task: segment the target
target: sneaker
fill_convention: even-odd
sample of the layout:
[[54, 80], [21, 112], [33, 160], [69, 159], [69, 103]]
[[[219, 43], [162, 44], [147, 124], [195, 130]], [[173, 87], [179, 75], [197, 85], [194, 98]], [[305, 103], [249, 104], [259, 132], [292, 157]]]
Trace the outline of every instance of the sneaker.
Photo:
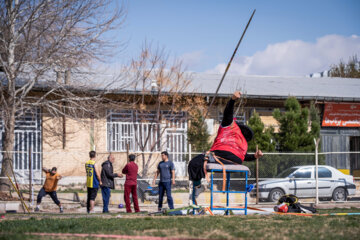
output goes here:
[[205, 186], [201, 185], [197, 186], [195, 188], [195, 197], [197, 198], [201, 193], [205, 191]]
[[35, 209], [35, 212], [39, 212], [40, 210], [37, 206]]
[[60, 207], [60, 213], [63, 213], [63, 207]]

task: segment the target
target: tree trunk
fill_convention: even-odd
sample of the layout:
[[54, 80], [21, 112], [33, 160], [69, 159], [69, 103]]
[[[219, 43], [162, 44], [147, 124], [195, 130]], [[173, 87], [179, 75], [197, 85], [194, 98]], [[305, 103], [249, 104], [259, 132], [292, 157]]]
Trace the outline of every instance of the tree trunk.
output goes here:
[[10, 191], [11, 185], [10, 181], [7, 179], [7, 175], [6, 174], [12, 175], [12, 171], [11, 167], [13, 166], [13, 157], [14, 141], [15, 115], [15, 111], [13, 110], [8, 112], [10, 114], [3, 118], [4, 122], [4, 127], [3, 140], [2, 138], [3, 145], [2, 152], [3, 156], [1, 172], [0, 177], [1, 175], [0, 182], [0, 191]]
[[141, 153], [142, 159], [142, 176], [140, 177], [145, 177], [147, 173], [147, 168], [146, 170], [145, 165], [146, 159], [145, 161], [145, 156], [144, 152]]

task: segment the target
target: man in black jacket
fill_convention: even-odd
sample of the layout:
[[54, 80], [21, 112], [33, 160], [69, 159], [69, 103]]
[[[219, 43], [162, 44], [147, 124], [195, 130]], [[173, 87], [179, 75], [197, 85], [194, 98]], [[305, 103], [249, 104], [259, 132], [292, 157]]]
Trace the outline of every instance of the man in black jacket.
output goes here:
[[101, 189], [103, 201], [103, 213], [108, 213], [108, 207], [111, 194], [111, 189], [114, 189], [114, 178], [117, 177], [123, 177], [122, 174], [118, 174], [113, 172], [113, 164], [115, 160], [114, 156], [110, 154], [107, 161], [103, 162], [102, 166], [101, 177], [101, 183], [102, 181]]

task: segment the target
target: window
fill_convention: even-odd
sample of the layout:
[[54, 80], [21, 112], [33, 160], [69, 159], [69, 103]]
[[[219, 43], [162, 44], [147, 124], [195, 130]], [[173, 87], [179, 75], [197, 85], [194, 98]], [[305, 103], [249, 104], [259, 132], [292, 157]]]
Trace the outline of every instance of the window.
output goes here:
[[299, 168], [291, 168], [287, 169], [282, 172], [278, 175], [275, 177], [280, 178], [293, 177], [293, 172], [294, 172]]
[[318, 170], [318, 177], [321, 178], [331, 178], [332, 176], [332, 172], [328, 169], [324, 167], [319, 167]]
[[[29, 179], [24, 177], [29, 174], [30, 159], [31, 161], [31, 168], [32, 166], [34, 176], [41, 174], [42, 162], [42, 143], [41, 114], [40, 109], [34, 109], [34, 110], [23, 113], [20, 117], [16, 117], [14, 135], [15, 133], [14, 145], [13, 166], [14, 170], [19, 176], [20, 182], [23, 183], [23, 179]], [[0, 148], [2, 147], [3, 141], [3, 125], [1, 117], [0, 119]], [[3, 155], [0, 152], [0, 171], [1, 169], [1, 164]], [[28, 155], [31, 151], [31, 156]]]
[[164, 150], [168, 151], [172, 160], [181, 162], [185, 160], [185, 155], [187, 152], [187, 128], [186, 113], [184, 112], [175, 113], [170, 111], [160, 111], [162, 121], [156, 123], [156, 112], [139, 113], [139, 112], [131, 110], [122, 110], [120, 111], [109, 111], [107, 121], [107, 150], [113, 152], [125, 152], [128, 150], [131, 152], [159, 152]]
[[304, 169], [300, 169], [296, 171], [293, 175], [294, 178], [311, 178], [311, 170], [310, 168], [306, 168]]

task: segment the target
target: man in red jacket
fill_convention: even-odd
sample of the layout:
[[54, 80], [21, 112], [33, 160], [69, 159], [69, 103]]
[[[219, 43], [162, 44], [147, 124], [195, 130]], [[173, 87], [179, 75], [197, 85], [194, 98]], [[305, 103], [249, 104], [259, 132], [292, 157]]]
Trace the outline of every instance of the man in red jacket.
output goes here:
[[129, 213], [133, 212], [131, 210], [130, 193], [132, 194], [132, 198], [134, 205], [135, 212], [139, 212], [140, 211], [138, 203], [137, 190], [137, 179], [138, 167], [136, 163], [134, 162], [135, 158], [135, 155], [131, 154], [130, 156], [129, 154], [129, 163], [123, 168], [122, 173], [127, 175], [126, 176], [125, 186], [124, 195], [124, 199], [126, 206], [126, 211]]

